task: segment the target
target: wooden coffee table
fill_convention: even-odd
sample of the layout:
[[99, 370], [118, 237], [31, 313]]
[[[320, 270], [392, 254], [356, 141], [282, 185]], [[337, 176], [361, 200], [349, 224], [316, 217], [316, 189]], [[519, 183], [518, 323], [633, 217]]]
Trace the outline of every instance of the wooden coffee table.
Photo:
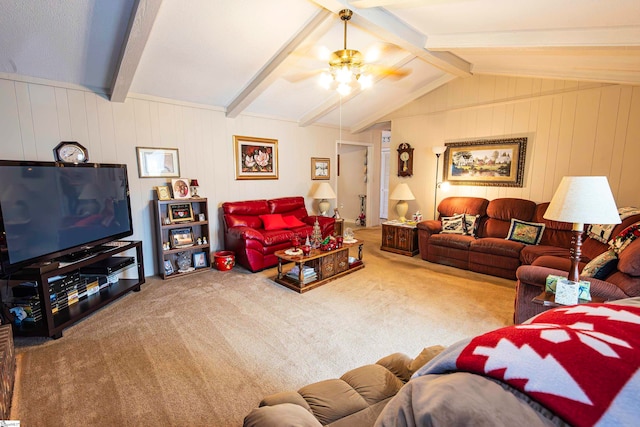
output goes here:
[[[344, 243], [342, 247], [334, 250], [324, 251], [314, 248], [308, 256], [287, 254], [287, 250], [276, 251], [275, 255], [278, 259], [278, 273], [273, 281], [297, 292], [303, 293], [322, 285], [330, 281], [364, 268], [364, 264], [362, 260], [362, 252], [364, 241], [359, 240], [354, 243]], [[358, 253], [356, 261], [349, 263], [349, 249], [358, 247]], [[283, 273], [283, 263], [293, 262], [295, 267]]]

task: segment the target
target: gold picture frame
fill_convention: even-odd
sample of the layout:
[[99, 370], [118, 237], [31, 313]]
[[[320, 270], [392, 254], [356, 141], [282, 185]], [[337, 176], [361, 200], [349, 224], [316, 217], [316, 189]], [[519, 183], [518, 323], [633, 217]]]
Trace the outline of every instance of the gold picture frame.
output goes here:
[[311, 180], [330, 180], [330, 158], [323, 158], [311, 157]]
[[278, 179], [278, 139], [261, 138], [233, 135], [235, 171], [236, 180]]
[[157, 186], [156, 189], [158, 200], [171, 200], [171, 194], [170, 190], [168, 186], [164, 185], [165, 186]]
[[523, 187], [527, 140], [526, 137], [515, 138], [444, 143], [447, 148], [445, 152], [444, 161], [445, 166], [443, 179], [451, 184], [457, 185], [495, 186], [508, 187]]
[[194, 216], [191, 203], [178, 203], [176, 204], [169, 204], [168, 207], [169, 218], [172, 224], [173, 223], [188, 221], [194, 221]]

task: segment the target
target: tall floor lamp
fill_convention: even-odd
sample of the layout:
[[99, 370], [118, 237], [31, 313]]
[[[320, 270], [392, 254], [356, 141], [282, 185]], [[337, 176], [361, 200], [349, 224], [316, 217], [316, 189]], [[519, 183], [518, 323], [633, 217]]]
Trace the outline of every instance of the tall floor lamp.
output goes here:
[[436, 212], [437, 214], [437, 193], [439, 184], [438, 180], [439, 172], [439, 159], [442, 154], [446, 151], [447, 147], [445, 146], [432, 146], [432, 151], [436, 156], [436, 172], [435, 176], [434, 197], [433, 220], [437, 219]]
[[579, 276], [578, 267], [581, 255], [582, 236], [585, 224], [619, 224], [621, 220], [607, 178], [603, 176], [564, 176], [543, 217], [550, 220], [573, 223], [572, 229], [571, 266], [567, 279], [572, 282], [579, 282]]

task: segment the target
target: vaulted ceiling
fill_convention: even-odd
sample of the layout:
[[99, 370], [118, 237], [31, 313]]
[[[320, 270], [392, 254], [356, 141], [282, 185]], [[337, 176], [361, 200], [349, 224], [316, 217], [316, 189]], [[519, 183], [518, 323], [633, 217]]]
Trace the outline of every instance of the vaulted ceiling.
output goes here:
[[[453, 79], [483, 74], [566, 79], [640, 85], [640, 0], [181, 0], [1, 0], [0, 5], [0, 78], [38, 82], [40, 78], [70, 87], [84, 87], [105, 94], [114, 102], [123, 102], [130, 93], [213, 106], [232, 118], [244, 113], [297, 121], [302, 126], [313, 124], [340, 125], [356, 133], [374, 125], [387, 114]], [[405, 76], [381, 75], [370, 89], [355, 92], [341, 99], [335, 91], [322, 88], [317, 81], [319, 72], [328, 66], [319, 53], [343, 49], [344, 27], [337, 13], [346, 7], [354, 12], [348, 24], [347, 48], [368, 52], [371, 48], [384, 47], [377, 64], [387, 70], [399, 70]]]

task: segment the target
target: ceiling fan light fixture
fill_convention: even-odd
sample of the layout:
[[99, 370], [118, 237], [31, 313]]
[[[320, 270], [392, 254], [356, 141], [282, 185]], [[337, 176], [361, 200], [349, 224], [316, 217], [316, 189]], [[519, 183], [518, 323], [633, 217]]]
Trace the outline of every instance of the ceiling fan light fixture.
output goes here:
[[350, 85], [346, 83], [339, 83], [337, 87], [337, 92], [342, 96], [346, 96], [350, 94], [352, 89]]
[[361, 89], [367, 89], [373, 86], [373, 76], [369, 74], [363, 74], [365, 75], [361, 75], [358, 81], [360, 84]]
[[319, 82], [320, 86], [327, 90], [332, 88], [334, 82], [334, 78], [333, 77], [328, 71], [325, 71], [320, 74], [319, 78]]

